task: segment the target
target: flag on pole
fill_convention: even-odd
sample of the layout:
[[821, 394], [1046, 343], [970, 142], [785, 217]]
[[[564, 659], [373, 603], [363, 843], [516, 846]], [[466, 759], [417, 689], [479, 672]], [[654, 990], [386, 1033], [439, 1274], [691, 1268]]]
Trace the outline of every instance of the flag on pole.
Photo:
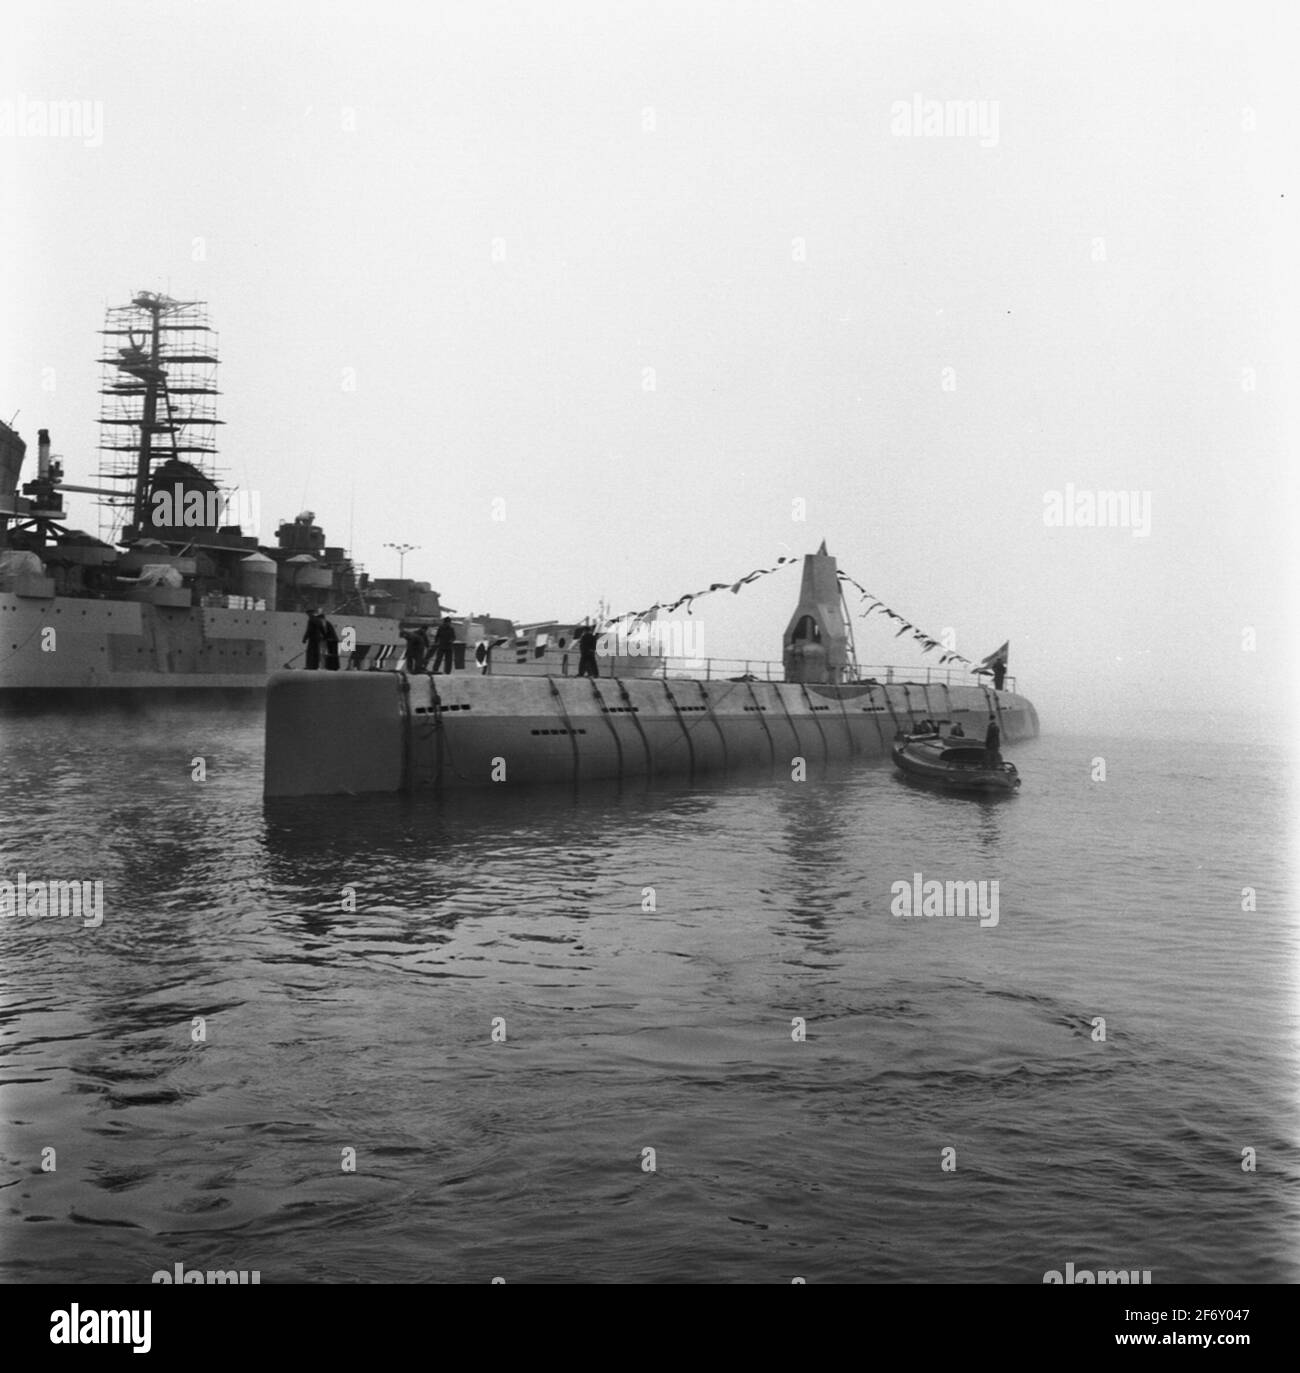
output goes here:
[[1009, 641], [1007, 641], [972, 669], [976, 674], [993, 672], [1000, 663], [1005, 672], [1009, 657]]

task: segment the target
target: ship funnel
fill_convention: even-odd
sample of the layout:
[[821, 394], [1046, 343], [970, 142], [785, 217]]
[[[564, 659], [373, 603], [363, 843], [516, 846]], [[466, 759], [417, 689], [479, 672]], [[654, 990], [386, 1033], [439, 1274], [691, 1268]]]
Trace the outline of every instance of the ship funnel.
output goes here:
[[277, 569], [273, 560], [258, 552], [241, 559], [238, 568], [238, 578], [239, 594], [265, 603], [265, 607], [273, 611], [276, 607]]
[[38, 432], [38, 477], [45, 480], [49, 475], [51, 442], [48, 429], [41, 428]]
[[784, 635], [783, 659], [786, 682], [841, 683], [849, 663], [848, 632], [843, 616], [836, 560], [827, 552], [824, 540], [819, 551], [805, 556], [799, 600]]

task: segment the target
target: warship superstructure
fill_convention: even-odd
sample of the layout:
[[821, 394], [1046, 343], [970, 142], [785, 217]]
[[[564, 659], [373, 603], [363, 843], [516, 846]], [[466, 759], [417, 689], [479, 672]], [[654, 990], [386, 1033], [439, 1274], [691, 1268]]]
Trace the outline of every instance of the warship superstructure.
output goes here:
[[[100, 469], [96, 486], [69, 485], [45, 428], [38, 433], [36, 476], [22, 483], [27, 444], [16, 430], [0, 420], [0, 703], [62, 704], [120, 693], [261, 692], [273, 671], [304, 667], [304, 634], [310, 612], [323, 611], [340, 636], [343, 670], [392, 671], [405, 660], [408, 633], [453, 618], [456, 664], [472, 671], [540, 674], [564, 667], [576, 626], [552, 623], [525, 637], [505, 618], [452, 612], [426, 581], [372, 578], [339, 547], [329, 545], [311, 510], [279, 524], [273, 544], [259, 544], [255, 527], [260, 511], [252, 493], [222, 490], [217, 465], [217, 339], [204, 305], [142, 290], [127, 304], [107, 311], [102, 358]], [[63, 497], [68, 492], [91, 494], [100, 502], [102, 537], [69, 527]], [[626, 667], [634, 674], [654, 670], [645, 660]]]

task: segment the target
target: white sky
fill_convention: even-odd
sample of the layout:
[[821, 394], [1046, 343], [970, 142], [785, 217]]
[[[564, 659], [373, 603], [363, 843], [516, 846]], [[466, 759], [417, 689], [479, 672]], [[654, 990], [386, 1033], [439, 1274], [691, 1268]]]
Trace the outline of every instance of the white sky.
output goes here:
[[[391, 541], [421, 545], [405, 562], [457, 608], [531, 619], [638, 608], [828, 543], [844, 569], [932, 635], [953, 627], [959, 651], [978, 659], [1009, 636], [1014, 671], [1050, 726], [1085, 712], [1234, 702], [1251, 711], [1294, 702], [1296, 283], [1295, 4], [508, 4], [58, 3], [6, 5], [0, 102], [99, 101], [103, 139], [0, 136], [0, 408], [30, 443], [48, 426], [71, 482], [94, 484], [102, 311], [144, 287], [207, 302], [222, 339], [222, 458], [231, 479], [260, 494], [263, 537], [305, 507], [375, 575], [397, 575]], [[795, 570], [697, 604], [708, 653], [776, 658], [798, 578]], [[1066, 488], [1149, 492], [1152, 531], [1045, 527], [1044, 496]], [[921, 99], [996, 101], [996, 139], [895, 135], [893, 104]], [[875, 617], [858, 640], [864, 660], [925, 661]], [[73, 524], [98, 528], [90, 497], [74, 497]]]

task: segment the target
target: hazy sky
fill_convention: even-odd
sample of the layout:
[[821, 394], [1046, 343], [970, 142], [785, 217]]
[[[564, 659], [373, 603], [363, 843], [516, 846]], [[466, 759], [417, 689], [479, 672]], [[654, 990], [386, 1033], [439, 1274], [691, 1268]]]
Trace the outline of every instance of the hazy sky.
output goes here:
[[[405, 562], [457, 608], [531, 619], [642, 607], [828, 543], [844, 569], [918, 625], [976, 659], [1010, 637], [1013, 669], [1050, 726], [1112, 709], [1231, 702], [1249, 711], [1295, 698], [1296, 177], [1295, 4], [421, 3], [73, 3], [7, 4], [0, 55], [3, 316], [0, 405], [35, 450], [36, 428], [49, 427], [72, 482], [94, 484], [102, 312], [143, 287], [208, 302], [222, 341], [222, 464], [262, 504], [261, 538], [305, 507], [376, 576], [397, 574], [390, 541], [421, 545]], [[707, 652], [776, 658], [797, 585], [795, 570], [697, 604]], [[1044, 503], [1066, 490], [1139, 492], [1129, 527], [1049, 527]], [[32, 106], [89, 101], [82, 137], [34, 132]], [[859, 633], [865, 661], [925, 661], [876, 618]], [[74, 497], [73, 524], [99, 528], [91, 498]], [[926, 102], [975, 102], [970, 130], [949, 111]]]

